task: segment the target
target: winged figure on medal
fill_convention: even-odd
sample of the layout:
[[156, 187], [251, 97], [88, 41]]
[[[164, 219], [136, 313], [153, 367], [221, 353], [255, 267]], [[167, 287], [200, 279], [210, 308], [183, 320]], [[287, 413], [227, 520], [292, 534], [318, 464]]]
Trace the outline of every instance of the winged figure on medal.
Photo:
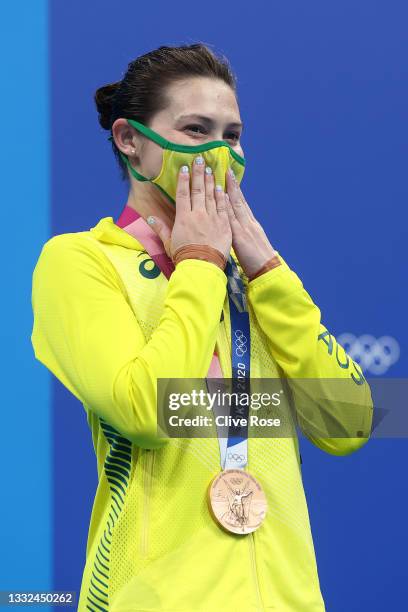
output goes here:
[[228, 482], [223, 481], [227, 488], [227, 492], [228, 510], [222, 515], [221, 519], [229, 522], [235, 526], [243, 526], [249, 523], [249, 514], [251, 499], [251, 495], [253, 494], [253, 490], [248, 490], [249, 482], [247, 481], [243, 489], [236, 488], [232, 488]]

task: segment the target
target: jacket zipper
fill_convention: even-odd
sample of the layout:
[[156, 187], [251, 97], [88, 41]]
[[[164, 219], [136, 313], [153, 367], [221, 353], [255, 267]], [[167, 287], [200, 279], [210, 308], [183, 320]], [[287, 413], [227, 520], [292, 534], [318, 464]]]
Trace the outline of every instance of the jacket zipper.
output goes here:
[[142, 557], [147, 556], [148, 550], [148, 540], [149, 522], [152, 476], [154, 457], [154, 450], [150, 449], [145, 449], [143, 455], [144, 455], [143, 468], [143, 503], [142, 518], [141, 541], [141, 553]]
[[256, 564], [254, 535], [254, 531], [247, 535], [248, 538], [250, 551], [251, 563], [256, 592], [258, 600], [259, 608], [260, 610], [264, 610], [262, 599], [259, 582]]

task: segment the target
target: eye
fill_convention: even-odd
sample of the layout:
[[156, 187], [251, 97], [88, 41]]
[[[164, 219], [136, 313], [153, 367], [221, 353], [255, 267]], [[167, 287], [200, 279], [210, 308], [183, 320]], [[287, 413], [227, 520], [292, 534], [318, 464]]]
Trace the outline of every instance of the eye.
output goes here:
[[193, 124], [193, 125], [186, 126], [186, 128], [185, 129], [194, 133], [195, 134], [199, 134], [199, 132], [195, 131], [196, 129], [201, 130], [201, 134], [205, 134], [205, 130], [202, 126], [197, 124]]
[[226, 139], [230, 139], [234, 141], [234, 142], [238, 142], [240, 137], [240, 134], [233, 132], [226, 136], [228, 136], [230, 137]]
[[[184, 129], [193, 133], [196, 135], [205, 134], [207, 133], [206, 129], [201, 125], [197, 124], [193, 124], [185, 127]], [[231, 132], [226, 135], [225, 140], [232, 140], [235, 144], [239, 141], [240, 137], [240, 134], [236, 132]]]

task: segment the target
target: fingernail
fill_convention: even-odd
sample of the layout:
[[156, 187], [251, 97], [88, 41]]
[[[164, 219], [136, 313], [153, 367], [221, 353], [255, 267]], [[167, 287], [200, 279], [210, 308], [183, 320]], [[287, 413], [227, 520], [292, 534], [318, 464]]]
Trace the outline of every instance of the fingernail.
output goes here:
[[230, 175], [234, 178], [235, 178], [235, 175], [233, 170], [232, 169], [231, 167], [229, 170]]
[[204, 163], [204, 158], [201, 156], [199, 156], [195, 158], [195, 163], [199, 165], [205, 164]]
[[223, 187], [221, 185], [217, 184], [215, 188], [216, 191], [223, 191]]
[[149, 225], [153, 225], [155, 222], [155, 218], [153, 216], [149, 216], [146, 220]]
[[181, 172], [184, 173], [188, 173], [189, 171], [189, 167], [187, 165], [183, 165], [181, 168]]
[[212, 175], [212, 171], [211, 167], [206, 167], [205, 169], [205, 173], [209, 175]]

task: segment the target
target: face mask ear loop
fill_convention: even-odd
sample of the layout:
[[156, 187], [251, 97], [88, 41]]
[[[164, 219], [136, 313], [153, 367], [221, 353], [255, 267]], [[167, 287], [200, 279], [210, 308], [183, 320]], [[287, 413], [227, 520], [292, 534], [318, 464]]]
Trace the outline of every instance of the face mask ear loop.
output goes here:
[[172, 143], [150, 128], [137, 121], [133, 119], [127, 119], [127, 122], [133, 127], [143, 134], [144, 136], [158, 144], [161, 148], [166, 149], [171, 148]]
[[151, 180], [139, 173], [132, 167], [129, 161], [127, 156], [121, 152], [120, 151], [120, 155], [123, 161], [125, 162], [133, 176], [138, 180], [141, 181], [147, 181]]
[[[124, 162], [126, 164], [130, 171], [137, 180], [142, 181], [148, 181], [150, 180], [139, 173], [132, 167], [129, 161], [127, 156], [120, 151], [119, 150], [119, 154]], [[113, 137], [109, 135], [108, 140], [113, 142]]]

